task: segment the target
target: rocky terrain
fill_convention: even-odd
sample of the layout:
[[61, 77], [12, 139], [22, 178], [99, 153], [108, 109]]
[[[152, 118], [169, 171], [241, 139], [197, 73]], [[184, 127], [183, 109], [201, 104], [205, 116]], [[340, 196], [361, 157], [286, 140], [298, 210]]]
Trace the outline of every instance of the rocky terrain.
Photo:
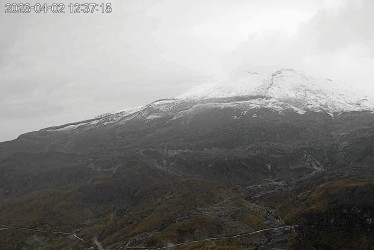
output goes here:
[[16, 140], [0, 143], [0, 249], [134, 249], [138, 248], [221, 249], [373, 249], [374, 241], [374, 119], [372, 99], [331, 80], [314, 78], [291, 70], [281, 70], [267, 75], [251, 72], [216, 85], [203, 87], [175, 98], [159, 100], [145, 106], [107, 114], [88, 120], [47, 128], [19, 136]]

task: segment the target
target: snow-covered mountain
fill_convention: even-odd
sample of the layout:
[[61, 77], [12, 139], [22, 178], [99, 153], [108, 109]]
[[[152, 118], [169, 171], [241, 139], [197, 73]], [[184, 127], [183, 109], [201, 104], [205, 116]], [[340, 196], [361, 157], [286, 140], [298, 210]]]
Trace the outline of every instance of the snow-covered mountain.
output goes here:
[[372, 98], [346, 84], [328, 79], [315, 78], [295, 71], [291, 69], [283, 69], [270, 74], [253, 72], [245, 72], [246, 74], [238, 76], [232, 79], [216, 84], [200, 87], [181, 95], [180, 98], [185, 99], [198, 99], [221, 98], [240, 96], [259, 96], [252, 101], [255, 105], [271, 108], [272, 106], [277, 109], [280, 107], [287, 108], [291, 108], [302, 113], [306, 111], [324, 111], [332, 114], [337, 112], [369, 110], [373, 108]]
[[[202, 233], [211, 237], [232, 234], [231, 230], [236, 228], [240, 232], [252, 232], [258, 228], [281, 228], [284, 218], [301, 226], [295, 232], [306, 233], [302, 226], [306, 224], [308, 233], [311, 226], [333, 232], [337, 228], [344, 228], [343, 239], [347, 242], [345, 234], [352, 234], [348, 227], [362, 228], [362, 237], [354, 233], [370, 247], [366, 231], [373, 229], [374, 132], [374, 117], [368, 98], [346, 86], [326, 79], [316, 79], [287, 69], [268, 74], [246, 73], [226, 81], [192, 91], [176, 98], [159, 100], [144, 106], [101, 115], [95, 118], [40, 130], [21, 135], [16, 140], [0, 143], [0, 220], [7, 228], [0, 235], [0, 249], [19, 249], [36, 231], [30, 231], [30, 235], [16, 234], [11, 225], [44, 229], [49, 228], [74, 233], [74, 242], [86, 247], [95, 234], [99, 234], [108, 249], [136, 246], [160, 247], [161, 239], [169, 245], [169, 234], [176, 243], [183, 237], [188, 241]], [[291, 247], [278, 248], [280, 243], [306, 237], [285, 234], [278, 230], [260, 237], [249, 237], [243, 246], [287, 249]], [[193, 228], [179, 234], [177, 228]], [[24, 226], [19, 223], [19, 218], [25, 219]], [[15, 247], [1, 247], [8, 243]], [[333, 246], [336, 234], [331, 236]]]
[[244, 72], [228, 80], [195, 88], [175, 98], [158, 100], [148, 105], [127, 109], [114, 113], [108, 113], [89, 120], [64, 125], [45, 129], [51, 131], [62, 131], [104, 126], [114, 124], [120, 125], [135, 119], [147, 122], [157, 119], [167, 117], [172, 120], [193, 115], [202, 109], [217, 108], [235, 108], [245, 113], [249, 111], [263, 108], [278, 112], [291, 111], [303, 114], [309, 111], [318, 112], [324, 112], [332, 115], [345, 112], [374, 110], [374, 99], [346, 84], [328, 79], [316, 78], [288, 69], [284, 69], [271, 73]]

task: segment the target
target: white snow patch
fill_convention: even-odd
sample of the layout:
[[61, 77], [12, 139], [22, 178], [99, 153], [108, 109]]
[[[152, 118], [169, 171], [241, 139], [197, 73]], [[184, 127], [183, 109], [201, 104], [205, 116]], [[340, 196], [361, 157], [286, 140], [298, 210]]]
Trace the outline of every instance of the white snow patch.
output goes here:
[[[301, 73], [288, 69], [283, 69], [272, 74], [258, 73], [247, 73], [216, 84], [210, 84], [197, 88], [178, 97], [181, 99], [199, 99], [222, 98], [241, 96], [264, 96], [267, 98], [261, 98], [257, 106], [262, 107], [273, 108], [277, 109], [286, 106], [290, 107], [300, 114], [306, 113], [306, 110], [318, 111], [324, 111], [332, 114], [344, 111], [351, 111], [374, 110], [374, 98], [366, 95], [363, 91], [358, 90], [347, 84], [340, 82], [336, 82], [329, 79], [314, 78]], [[267, 100], [272, 98], [272, 102]]]

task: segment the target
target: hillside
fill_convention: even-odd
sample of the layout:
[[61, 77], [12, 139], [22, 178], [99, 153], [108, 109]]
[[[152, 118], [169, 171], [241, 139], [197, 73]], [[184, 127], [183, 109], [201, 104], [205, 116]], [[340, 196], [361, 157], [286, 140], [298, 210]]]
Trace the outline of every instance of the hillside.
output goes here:
[[[331, 80], [314, 78], [291, 70], [282, 70], [266, 75], [250, 72], [230, 80], [194, 90], [175, 98], [159, 100], [145, 106], [107, 114], [88, 120], [47, 128], [21, 135], [16, 140], [0, 143], [0, 249], [85, 249], [89, 248], [122, 249], [126, 247], [175, 247], [191, 249], [371, 249], [373, 241], [374, 213], [373, 201], [374, 159], [374, 119], [372, 99]], [[341, 239], [341, 245], [335, 242], [336, 238]]]

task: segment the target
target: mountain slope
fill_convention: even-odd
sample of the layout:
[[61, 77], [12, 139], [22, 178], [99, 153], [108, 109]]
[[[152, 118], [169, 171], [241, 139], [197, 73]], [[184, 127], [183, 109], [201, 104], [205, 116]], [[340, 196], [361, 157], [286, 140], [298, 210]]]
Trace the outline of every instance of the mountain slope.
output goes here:
[[[245, 144], [249, 141], [272, 140], [269, 136], [286, 124], [290, 127], [288, 131], [296, 131], [293, 136], [299, 139], [309, 137], [308, 133], [325, 137], [318, 126], [305, 131], [296, 127], [303, 127], [309, 119], [313, 119], [316, 124], [329, 120], [333, 123], [343, 120], [345, 116], [328, 118], [324, 114], [335, 115], [350, 112], [369, 112], [373, 110], [370, 99], [342, 85], [329, 80], [317, 79], [303, 75], [291, 70], [282, 70], [269, 75], [250, 73], [227, 82], [220, 83], [198, 92], [191, 92], [174, 99], [159, 100], [145, 106], [126, 110], [112, 114], [107, 114], [88, 120], [44, 129], [23, 135], [17, 140], [0, 144], [0, 158], [18, 151], [33, 152], [57, 151], [69, 153], [96, 153], [104, 151], [118, 152], [125, 149], [163, 144], [171, 144], [186, 147], [187, 141], [191, 140], [193, 144], [201, 144], [201, 147], [211, 147], [233, 138], [235, 134], [229, 135], [224, 140], [225, 134], [221, 133], [216, 141], [209, 138], [210, 143], [204, 139], [219, 131], [232, 130], [238, 132], [238, 136], [246, 130], [268, 129], [267, 136], [262, 134], [254, 132], [250, 135], [246, 134], [234, 147]], [[360, 127], [363, 122], [365, 127], [369, 121], [365, 119], [352, 126]], [[291, 125], [292, 120], [296, 118], [295, 125]], [[278, 141], [282, 137], [277, 131]]]
[[[13, 230], [4, 236], [0, 229], [0, 248], [15, 249], [28, 246], [29, 242], [44, 242], [35, 238], [33, 230], [52, 228], [62, 231], [66, 230], [85, 240], [84, 244], [72, 237], [58, 238], [54, 235], [40, 235], [46, 245], [62, 244], [78, 250], [92, 246], [91, 239], [95, 237], [106, 246], [117, 249], [124, 246], [159, 247], [208, 238], [239, 234], [265, 228], [282, 227], [287, 223], [309, 223], [312, 217], [336, 220], [327, 214], [313, 214], [313, 208], [321, 205], [313, 196], [316, 190], [331, 186], [347, 190], [335, 199], [325, 199], [324, 205], [334, 212], [332, 216], [344, 214], [343, 209], [351, 207], [350, 199], [370, 199], [371, 185], [366, 185], [374, 178], [374, 115], [368, 98], [332, 81], [313, 78], [288, 70], [283, 70], [267, 75], [251, 73], [197, 92], [190, 92], [176, 98], [159, 100], [144, 106], [104, 115], [88, 120], [47, 128], [19, 136], [16, 140], [0, 143], [0, 224], [32, 228], [30, 233]], [[253, 249], [261, 247], [286, 249], [296, 243], [298, 231], [281, 230], [233, 242], [235, 246]], [[374, 208], [360, 204], [367, 218], [359, 220], [369, 230]], [[314, 231], [308, 242], [302, 244], [312, 247], [317, 236]], [[353, 245], [362, 243], [359, 237], [352, 239]], [[323, 244], [334, 244], [328, 236]], [[341, 222], [327, 224], [331, 226], [342, 226]], [[328, 182], [337, 183], [333, 185], [323, 185]], [[283, 211], [290, 206], [293, 211]], [[352, 213], [353, 221], [358, 217]], [[318, 222], [315, 226], [326, 225]]]
[[261, 96], [265, 103], [259, 103], [260, 106], [266, 103], [274, 103], [273, 105], [283, 106], [288, 104], [296, 110], [303, 112], [307, 110], [318, 111], [325, 111], [329, 113], [351, 111], [372, 110], [374, 106], [372, 100], [359, 91], [345, 84], [335, 82], [329, 79], [320, 79], [298, 73], [291, 69], [283, 69], [270, 74], [266, 74], [254, 72], [245, 72], [248, 74], [238, 76], [234, 79], [210, 86], [205, 87], [190, 91], [179, 97], [187, 99], [191, 98], [196, 99], [223, 98], [238, 96]]

